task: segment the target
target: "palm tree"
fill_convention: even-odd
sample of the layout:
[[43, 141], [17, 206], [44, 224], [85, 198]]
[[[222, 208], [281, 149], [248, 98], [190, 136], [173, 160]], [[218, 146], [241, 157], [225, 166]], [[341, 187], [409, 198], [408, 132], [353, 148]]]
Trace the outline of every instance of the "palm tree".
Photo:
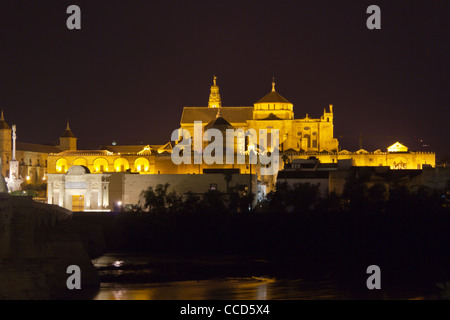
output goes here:
[[224, 173], [224, 179], [226, 182], [227, 187], [226, 189], [228, 194], [229, 190], [229, 185], [232, 180], [232, 177], [233, 173], [229, 171], [225, 172]]

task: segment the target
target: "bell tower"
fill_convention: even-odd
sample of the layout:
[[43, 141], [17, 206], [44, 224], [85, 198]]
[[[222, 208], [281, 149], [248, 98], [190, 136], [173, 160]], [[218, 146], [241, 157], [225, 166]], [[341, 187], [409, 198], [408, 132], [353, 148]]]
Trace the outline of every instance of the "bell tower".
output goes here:
[[221, 99], [219, 91], [219, 88], [216, 83], [217, 79], [217, 78], [214, 74], [213, 80], [213, 84], [211, 87], [208, 105], [209, 108], [220, 108], [221, 106]]
[[60, 149], [63, 150], [77, 150], [77, 145], [76, 147], [77, 139], [76, 137], [70, 129], [69, 125], [69, 121], [67, 121], [67, 124], [65, 132], [61, 135], [60, 140]]

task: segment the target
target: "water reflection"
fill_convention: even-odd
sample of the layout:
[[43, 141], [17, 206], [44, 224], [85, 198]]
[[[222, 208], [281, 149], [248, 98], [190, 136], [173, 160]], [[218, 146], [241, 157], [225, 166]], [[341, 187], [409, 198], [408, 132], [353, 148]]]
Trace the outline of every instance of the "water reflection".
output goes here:
[[276, 300], [280, 299], [287, 300], [291, 299], [295, 300], [355, 299], [409, 299], [416, 298], [435, 299], [435, 296], [424, 296], [421, 290], [417, 288], [413, 291], [381, 292], [377, 295], [367, 290], [356, 296], [347, 291], [338, 288], [335, 283], [329, 276], [317, 277], [313, 279], [306, 277], [300, 272], [290, 276], [267, 275], [269, 262], [264, 260], [243, 261], [237, 257], [224, 257], [214, 258], [190, 257], [186, 258], [174, 257], [160, 257], [137, 254], [109, 254], [93, 261], [103, 280], [99, 291], [93, 299], [98, 300]]
[[333, 292], [325, 290], [320, 290], [313, 292], [301, 287], [302, 280], [296, 280], [287, 282], [279, 281], [274, 279], [230, 278], [225, 279], [217, 279], [193, 281], [184, 281], [144, 284], [130, 283], [126, 284], [114, 283], [103, 283], [95, 300], [265, 300], [288, 299], [334, 299], [338, 298]]

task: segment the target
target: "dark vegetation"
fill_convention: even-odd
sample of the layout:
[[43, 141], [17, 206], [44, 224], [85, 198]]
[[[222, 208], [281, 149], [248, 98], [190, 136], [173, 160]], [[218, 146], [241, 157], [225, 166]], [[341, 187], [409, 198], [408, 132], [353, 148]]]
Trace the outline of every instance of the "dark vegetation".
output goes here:
[[413, 191], [398, 183], [387, 185], [378, 183], [372, 184], [363, 176], [350, 175], [341, 196], [332, 192], [326, 199], [320, 199], [318, 189], [314, 185], [304, 184], [291, 188], [284, 183], [278, 184], [275, 192], [269, 194], [266, 201], [249, 210], [250, 197], [230, 188], [226, 194], [211, 190], [202, 196], [188, 194], [183, 197], [168, 190], [168, 185], [162, 185], [143, 191], [145, 210], [111, 213], [79, 213], [73, 219], [95, 221], [103, 226], [108, 251], [144, 251], [149, 253], [178, 255], [197, 254], [250, 256], [268, 258], [275, 263], [275, 268], [287, 276], [301, 269], [303, 273], [337, 275], [338, 282], [345, 284], [357, 283], [357, 289], [367, 290], [361, 279], [367, 279], [366, 268], [373, 264], [380, 266], [383, 273], [383, 283], [434, 286], [439, 282], [444, 283], [450, 279], [450, 210], [446, 201], [447, 190], [436, 192], [423, 188]]

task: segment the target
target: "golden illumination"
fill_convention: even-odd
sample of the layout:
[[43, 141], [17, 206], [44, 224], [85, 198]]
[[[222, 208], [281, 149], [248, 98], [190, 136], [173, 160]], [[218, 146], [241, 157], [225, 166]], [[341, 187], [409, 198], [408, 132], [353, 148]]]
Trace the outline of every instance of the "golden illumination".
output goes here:
[[73, 165], [78, 165], [88, 167], [88, 161], [84, 158], [78, 158], [74, 160]]
[[141, 157], [137, 159], [136, 158], [134, 165], [134, 166], [137, 170], [137, 172], [147, 172], [149, 168], [149, 160], [145, 158]]
[[142, 150], [137, 153], [140, 155], [151, 155], [151, 147], [148, 145], [146, 145]]
[[124, 172], [128, 170], [129, 168], [129, 163], [127, 159], [123, 158], [119, 158], [114, 161], [114, 167], [117, 173], [118, 172]]
[[397, 142], [387, 148], [388, 152], [407, 152], [408, 150], [408, 148], [402, 144], [397, 141]]
[[57, 160], [56, 165], [56, 171], [60, 173], [66, 173], [68, 169], [68, 161], [66, 159], [62, 158], [61, 158]]
[[104, 158], [96, 158], [93, 162], [94, 172], [100, 173], [106, 171], [108, 171], [108, 167], [109, 165], [108, 161]]

